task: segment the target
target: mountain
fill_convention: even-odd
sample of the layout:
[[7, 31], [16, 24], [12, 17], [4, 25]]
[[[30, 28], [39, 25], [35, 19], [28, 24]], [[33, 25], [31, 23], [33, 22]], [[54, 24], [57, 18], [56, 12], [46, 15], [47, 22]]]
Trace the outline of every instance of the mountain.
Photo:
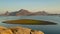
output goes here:
[[19, 13], [16, 13], [16, 16], [21, 16], [24, 15], [22, 16], [30, 15], [32, 13], [27, 10], [22, 9], [17, 12]]
[[48, 13], [44, 11], [37, 11], [39, 12], [35, 12], [29, 15], [34, 16], [39, 15], [37, 16], [42, 15], [48, 15]]
[[25, 15], [23, 16], [28, 15], [32, 13], [27, 10], [21, 9], [21, 10], [13, 12], [10, 13], [9, 16], [22, 16]]
[[47, 15], [48, 13], [44, 11], [40, 11], [36, 12], [33, 13], [28, 11], [29, 10], [22, 9], [21, 10], [13, 12], [11, 12], [5, 11], [7, 12], [1, 15], [6, 16], [36, 16], [39, 15], [37, 16], [43, 15]]
[[16, 13], [18, 13], [18, 11], [14, 11], [16, 12], [12, 12], [8, 15], [12, 16], [16, 16]]
[[5, 13], [1, 14], [0, 15], [1, 16], [9, 16], [10, 13], [7, 11]]

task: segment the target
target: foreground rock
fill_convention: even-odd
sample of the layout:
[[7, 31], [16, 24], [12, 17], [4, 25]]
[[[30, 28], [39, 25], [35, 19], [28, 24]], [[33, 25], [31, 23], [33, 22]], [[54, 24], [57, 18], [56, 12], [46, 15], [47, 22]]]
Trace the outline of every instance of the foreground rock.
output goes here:
[[5, 27], [0, 26], [0, 34], [13, 34], [12, 30]]
[[42, 31], [32, 30], [28, 28], [19, 27], [7, 28], [0, 26], [0, 34], [44, 34]]

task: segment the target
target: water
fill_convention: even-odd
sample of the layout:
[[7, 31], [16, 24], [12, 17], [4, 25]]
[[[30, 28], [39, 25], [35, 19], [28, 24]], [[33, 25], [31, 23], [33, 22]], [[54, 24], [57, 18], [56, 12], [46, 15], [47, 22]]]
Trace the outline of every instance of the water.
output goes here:
[[[11, 27], [17, 26], [21, 26], [33, 29], [34, 30], [41, 30], [42, 31], [46, 34], [60, 34], [60, 17], [58, 16], [0, 16], [0, 26], [10, 27], [13, 26]], [[2, 23], [2, 21], [9, 20], [17, 20], [18, 19], [33, 19], [40, 20], [49, 21], [57, 23], [57, 25], [27, 25], [15, 24], [8, 24]]]

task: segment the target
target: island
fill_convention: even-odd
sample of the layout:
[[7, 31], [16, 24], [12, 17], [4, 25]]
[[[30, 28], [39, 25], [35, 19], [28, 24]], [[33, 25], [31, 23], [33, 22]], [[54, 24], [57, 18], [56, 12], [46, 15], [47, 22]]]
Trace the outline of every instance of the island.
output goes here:
[[18, 20], [13, 20], [3, 21], [3, 23], [12, 24], [21, 24], [32, 25], [56, 25], [57, 23], [46, 21], [40, 20], [28, 19], [22, 19]]

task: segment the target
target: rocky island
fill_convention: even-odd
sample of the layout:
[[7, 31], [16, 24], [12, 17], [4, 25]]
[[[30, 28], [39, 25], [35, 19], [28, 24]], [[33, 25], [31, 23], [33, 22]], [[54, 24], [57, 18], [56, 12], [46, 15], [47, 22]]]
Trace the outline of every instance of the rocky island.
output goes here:
[[29, 28], [19, 27], [21, 26], [17, 27], [12, 27], [14, 28], [10, 27], [12, 28], [8, 28], [1, 26], [0, 27], [0, 34], [45, 34], [41, 31], [33, 30]]
[[27, 19], [22, 19], [18, 20], [13, 20], [3, 21], [3, 23], [12, 24], [21, 24], [32, 25], [55, 25], [57, 23], [47, 21], [39, 20]]

